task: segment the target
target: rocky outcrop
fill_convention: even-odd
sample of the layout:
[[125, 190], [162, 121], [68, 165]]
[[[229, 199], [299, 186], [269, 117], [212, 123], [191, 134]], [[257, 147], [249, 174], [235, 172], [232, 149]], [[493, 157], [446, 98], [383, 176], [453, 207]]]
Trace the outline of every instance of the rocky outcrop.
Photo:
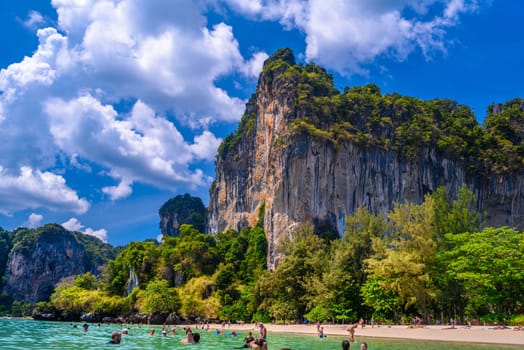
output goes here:
[[277, 257], [276, 244], [301, 222], [313, 223], [317, 231], [332, 231], [340, 235], [344, 232], [346, 216], [363, 206], [375, 213], [385, 213], [393, 207], [394, 202], [422, 202], [425, 195], [444, 185], [451, 198], [455, 198], [461, 185], [466, 184], [477, 197], [479, 211], [486, 214], [488, 224], [524, 228], [524, 177], [511, 174], [480, 176], [459, 157], [449, 156], [430, 144], [417, 149], [417, 157], [409, 157], [398, 149], [354, 141], [350, 139], [340, 142], [329, 141], [311, 132], [291, 132], [294, 121], [309, 115], [315, 111], [314, 106], [305, 105], [289, 69], [295, 65], [293, 54], [288, 50], [280, 50], [266, 62], [256, 92], [247, 104], [245, 114], [236, 132], [225, 139], [220, 148], [216, 163], [216, 178], [210, 190], [210, 201], [208, 209], [208, 231], [212, 233], [221, 232], [229, 228], [238, 229], [254, 225], [258, 219], [258, 210], [264, 209], [264, 227], [268, 241], [268, 265], [273, 266]]
[[201, 232], [205, 232], [206, 214], [206, 209], [199, 197], [193, 197], [186, 193], [183, 195], [179, 195], [166, 201], [159, 210], [160, 222], [160, 229], [162, 234], [168, 236], [178, 236], [180, 226], [184, 224], [188, 224], [192, 225]]
[[[89, 272], [97, 274], [101, 264], [107, 261], [100, 256], [96, 257], [101, 251], [93, 252], [97, 246], [107, 246], [94, 237], [88, 237], [80, 233], [69, 232], [60, 226], [51, 224], [35, 230], [17, 230], [15, 241], [7, 263], [6, 280], [4, 291], [11, 295], [13, 299], [33, 303], [48, 300], [54, 290], [55, 286], [61, 279]], [[87, 247], [90, 244], [94, 246]]]

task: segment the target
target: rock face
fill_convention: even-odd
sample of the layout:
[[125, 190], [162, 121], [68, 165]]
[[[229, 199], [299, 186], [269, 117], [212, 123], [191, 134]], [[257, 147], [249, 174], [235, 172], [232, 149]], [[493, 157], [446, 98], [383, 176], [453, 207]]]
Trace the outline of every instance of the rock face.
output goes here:
[[522, 176], [503, 174], [486, 177], [478, 176], [458, 157], [448, 157], [430, 145], [419, 148], [417, 157], [405, 157], [399, 150], [348, 141], [335, 144], [306, 132], [290, 134], [294, 121], [310, 114], [312, 108], [301, 104], [297, 82], [289, 78], [289, 68], [295, 65], [293, 54], [288, 50], [280, 50], [267, 60], [255, 93], [247, 104], [245, 114], [236, 132], [223, 141], [216, 163], [216, 178], [210, 190], [210, 201], [208, 209], [208, 233], [221, 232], [228, 228], [238, 229], [256, 224], [260, 208], [264, 210], [264, 227], [268, 241], [268, 265], [273, 266], [278, 255], [275, 245], [301, 222], [311, 222], [317, 231], [330, 231], [342, 234], [345, 227], [345, 217], [363, 206], [375, 213], [385, 213], [393, 207], [394, 202], [408, 202], [421, 203], [425, 195], [444, 185], [451, 198], [455, 198], [461, 185], [466, 184], [477, 197], [479, 211], [486, 213], [487, 222], [492, 225], [506, 225], [524, 228], [524, 185]]
[[[81, 274], [88, 272], [97, 273], [101, 261], [97, 261], [93, 254], [79, 238], [80, 233], [70, 232], [57, 225], [47, 225], [37, 230], [30, 230], [16, 233], [19, 237], [14, 245], [7, 263], [5, 291], [11, 295], [13, 299], [32, 303], [47, 300], [54, 290], [56, 284], [63, 278]], [[89, 241], [98, 239], [91, 237], [83, 237]]]

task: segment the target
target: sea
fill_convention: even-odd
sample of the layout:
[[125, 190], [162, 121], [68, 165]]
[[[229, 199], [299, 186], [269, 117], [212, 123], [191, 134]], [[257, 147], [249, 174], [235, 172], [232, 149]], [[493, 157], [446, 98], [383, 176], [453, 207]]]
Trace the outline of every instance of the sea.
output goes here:
[[[114, 324], [90, 324], [87, 333], [82, 330], [82, 323], [56, 322], [37, 321], [24, 319], [1, 318], [0, 323], [0, 350], [40, 349], [56, 349], [64, 350], [75, 349], [134, 349], [139, 350], [174, 349], [225, 350], [242, 348], [244, 336], [248, 335], [241, 331], [240, 336], [223, 335], [217, 336], [211, 331], [193, 330], [200, 333], [201, 337], [200, 342], [196, 344], [188, 344], [180, 343], [185, 334], [181, 326], [177, 326], [175, 335], [161, 336], [161, 326], [128, 326], [129, 334], [122, 336], [122, 341], [119, 345], [109, 344], [112, 331], [121, 331], [123, 326]], [[477, 349], [504, 350], [523, 349], [519, 346], [474, 344], [443, 342], [413, 341], [403, 341], [395, 339], [357, 338], [355, 343], [351, 343], [351, 350], [360, 349], [360, 343], [364, 341], [368, 344], [368, 350], [412, 350], [416, 349], [433, 350], [470, 350]], [[344, 337], [331, 336], [321, 339], [314, 335], [274, 334], [268, 333], [268, 350], [277, 350], [285, 348], [294, 350], [341, 349], [341, 343]], [[156, 331], [154, 336], [149, 336], [149, 330], [154, 327]]]

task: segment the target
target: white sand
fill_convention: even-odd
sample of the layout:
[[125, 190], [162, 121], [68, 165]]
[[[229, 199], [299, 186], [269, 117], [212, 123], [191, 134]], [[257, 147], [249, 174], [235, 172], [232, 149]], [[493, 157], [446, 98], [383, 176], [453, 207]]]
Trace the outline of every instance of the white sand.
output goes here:
[[[488, 344], [497, 344], [524, 345], [524, 330], [516, 331], [512, 329], [493, 329], [489, 327], [477, 326], [473, 326], [468, 329], [462, 326], [458, 326], [454, 329], [450, 329], [444, 326], [426, 326], [422, 328], [410, 328], [406, 326], [383, 326], [377, 327], [365, 326], [364, 328], [358, 327], [355, 331], [355, 336], [356, 340], [368, 338], [388, 338], [437, 341], [460, 342]], [[269, 334], [278, 333], [316, 334], [316, 325], [281, 325], [265, 324]], [[323, 325], [325, 335], [348, 336], [347, 325]], [[240, 325], [236, 324], [232, 324], [230, 329], [226, 324], [225, 331], [237, 330], [242, 331], [252, 330], [254, 335], [258, 335], [258, 328], [255, 328], [253, 324]], [[210, 331], [217, 329], [222, 330], [222, 325], [210, 325]]]

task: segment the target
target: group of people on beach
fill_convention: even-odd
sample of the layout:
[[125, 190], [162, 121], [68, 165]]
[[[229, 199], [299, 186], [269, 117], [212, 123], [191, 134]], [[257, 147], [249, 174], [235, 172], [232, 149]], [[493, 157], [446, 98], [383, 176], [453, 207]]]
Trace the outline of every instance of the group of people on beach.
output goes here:
[[249, 348], [261, 350], [267, 350], [267, 329], [262, 322], [258, 324], [259, 330], [259, 336], [258, 338], [254, 337], [252, 332], [250, 331], [248, 334], [248, 336], [244, 338], [244, 344], [241, 348]]
[[[354, 336], [355, 330], [359, 325], [363, 328], [364, 327], [364, 323], [363, 319], [360, 319], [358, 324], [351, 324], [347, 329], [349, 335], [349, 339], [347, 340], [343, 340], [341, 344], [342, 345], [342, 349], [345, 350], [350, 349], [350, 345], [351, 343], [355, 343], [356, 341]], [[317, 320], [316, 327], [318, 337], [322, 339], [326, 337], [326, 336], [324, 332], [324, 327]], [[367, 345], [364, 341], [360, 346], [360, 350], [367, 350]]]

